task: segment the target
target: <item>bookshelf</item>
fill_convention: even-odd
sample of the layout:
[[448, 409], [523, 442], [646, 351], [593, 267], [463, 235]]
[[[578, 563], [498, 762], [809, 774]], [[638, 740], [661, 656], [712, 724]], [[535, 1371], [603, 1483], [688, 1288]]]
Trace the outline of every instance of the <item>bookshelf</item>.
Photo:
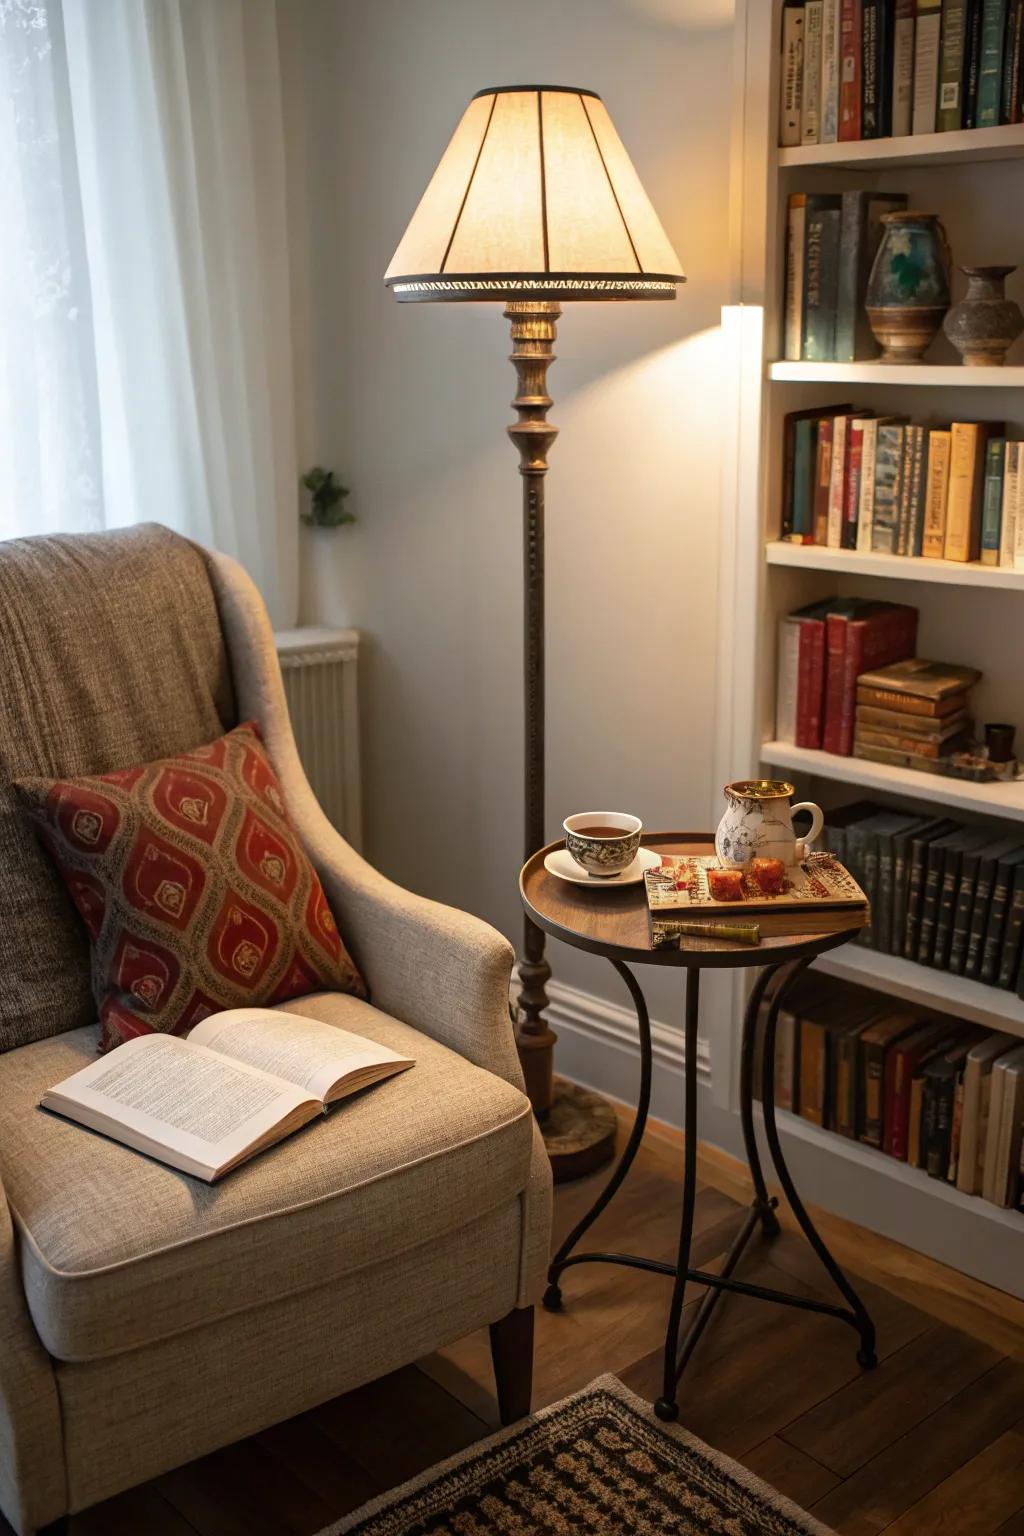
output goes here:
[[[1024, 573], [1004, 569], [788, 544], [779, 541], [783, 419], [787, 412], [841, 400], [934, 423], [956, 419], [1004, 419], [1011, 436], [1024, 437], [1024, 339], [1016, 344], [1006, 368], [964, 368], [943, 336], [936, 340], [922, 366], [781, 362], [786, 211], [790, 192], [867, 188], [908, 193], [911, 207], [938, 212], [947, 228], [956, 262], [1009, 262], [1024, 252], [1024, 207], [1019, 196], [1024, 125], [780, 150], [777, 143], [781, 0], [737, 0], [732, 135], [730, 302], [723, 314], [723, 346], [731, 394], [722, 502], [719, 655], [720, 698], [714, 745], [717, 783], [758, 772], [791, 778], [799, 794], [829, 807], [868, 794], [889, 806], [1024, 823], [1024, 784], [982, 785], [805, 749], [773, 739], [778, 619], [803, 604], [835, 594], [912, 602], [920, 611], [920, 653], [979, 666], [984, 675], [975, 698], [979, 720], [1011, 719], [1024, 753], [1024, 693], [1020, 681], [1024, 642]], [[965, 1195], [889, 1158], [789, 1115], [785, 1120], [786, 1148], [820, 1204], [1018, 1295], [1024, 1294], [1024, 1215]], [[821, 969], [927, 1007], [1024, 1036], [1024, 1002], [1006, 991], [857, 946], [847, 946], [822, 959]], [[1019, 275], [1007, 287], [1019, 300], [1024, 290]], [[965, 279], [956, 274], [954, 296], [962, 294]]]

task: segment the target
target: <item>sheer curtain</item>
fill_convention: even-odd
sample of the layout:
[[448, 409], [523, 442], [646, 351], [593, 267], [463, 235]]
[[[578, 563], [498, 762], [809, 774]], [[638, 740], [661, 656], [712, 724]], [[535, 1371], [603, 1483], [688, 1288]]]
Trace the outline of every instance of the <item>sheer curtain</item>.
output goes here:
[[[41, 266], [40, 251], [65, 274], [54, 318], [30, 314], [31, 281], [24, 281], [2, 343], [15, 362], [0, 402], [0, 429], [17, 439], [16, 459], [48, 458], [40, 438], [46, 432], [64, 476], [45, 501], [24, 468], [8, 469], [0, 503], [0, 533], [123, 524], [154, 518], [238, 557], [259, 582], [277, 625], [294, 624], [297, 605], [297, 487], [283, 134], [275, 0], [0, 0], [6, 100], [20, 129], [19, 264], [28, 279]], [[36, 405], [22, 410], [19, 371], [34, 369]], [[37, 168], [43, 142], [50, 157], [42, 176]], [[26, 82], [33, 114], [24, 111]]]

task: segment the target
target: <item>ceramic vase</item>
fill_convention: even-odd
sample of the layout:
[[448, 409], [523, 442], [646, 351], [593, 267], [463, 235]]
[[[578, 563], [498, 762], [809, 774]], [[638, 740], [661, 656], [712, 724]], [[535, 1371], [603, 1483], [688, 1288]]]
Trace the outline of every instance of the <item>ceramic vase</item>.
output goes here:
[[1024, 317], [1019, 306], [1005, 295], [1005, 279], [1017, 269], [1013, 266], [961, 266], [961, 270], [969, 280], [966, 297], [950, 309], [943, 323], [945, 334], [961, 354], [964, 366], [1000, 366], [1004, 364], [1007, 351], [1024, 329]]
[[883, 349], [879, 360], [884, 363], [918, 363], [940, 327], [950, 302], [950, 252], [944, 229], [936, 214], [899, 210], [881, 216], [883, 234], [870, 274], [866, 299], [866, 311], [873, 333]]

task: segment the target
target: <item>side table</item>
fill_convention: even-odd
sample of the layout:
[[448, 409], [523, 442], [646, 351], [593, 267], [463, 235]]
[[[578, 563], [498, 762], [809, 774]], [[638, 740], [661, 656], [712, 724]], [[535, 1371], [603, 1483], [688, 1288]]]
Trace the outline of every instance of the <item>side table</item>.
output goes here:
[[[875, 1366], [875, 1328], [863, 1303], [825, 1244], [802, 1203], [784, 1159], [776, 1122], [773, 1067], [778, 1012], [790, 984], [817, 956], [853, 938], [866, 921], [866, 913], [828, 912], [759, 916], [763, 940], [758, 947], [699, 937], [681, 939], [678, 948], [651, 949], [644, 885], [594, 891], [559, 880], [544, 869], [544, 858], [561, 843], [554, 843], [532, 855], [522, 870], [519, 889], [528, 916], [551, 936], [608, 960], [624, 980], [636, 1010], [640, 1048], [640, 1085], [636, 1117], [619, 1162], [592, 1207], [567, 1237], [550, 1263], [544, 1306], [557, 1311], [563, 1304], [560, 1280], [566, 1270], [581, 1263], [606, 1262], [668, 1275], [674, 1280], [665, 1339], [663, 1389], [653, 1407], [664, 1421], [677, 1418], [679, 1380], [724, 1291], [834, 1316], [854, 1329], [859, 1337], [857, 1360], [865, 1369]], [[649, 1109], [652, 1074], [651, 1025], [643, 992], [631, 969], [632, 963], [682, 967], [685, 973], [684, 1048], [684, 1175], [678, 1256], [675, 1265], [631, 1254], [573, 1251], [625, 1180], [642, 1140]], [[717, 1275], [690, 1267], [697, 1184], [697, 1044], [700, 974], [704, 968], [760, 968], [745, 1008], [741, 1041], [740, 1108], [743, 1137], [754, 1191], [752, 1204]], [[836, 1305], [738, 1280], [733, 1273], [755, 1229], [770, 1237], [779, 1230], [775, 1198], [769, 1197], [754, 1127], [752, 1086], [757, 1015], [766, 995], [769, 1001], [763, 1040], [762, 1104], [765, 1136], [775, 1171], [799, 1226], [846, 1304]], [[711, 833], [645, 834], [642, 845], [662, 853], [713, 854]], [[694, 1319], [680, 1339], [684, 1292], [688, 1280], [707, 1287]]]

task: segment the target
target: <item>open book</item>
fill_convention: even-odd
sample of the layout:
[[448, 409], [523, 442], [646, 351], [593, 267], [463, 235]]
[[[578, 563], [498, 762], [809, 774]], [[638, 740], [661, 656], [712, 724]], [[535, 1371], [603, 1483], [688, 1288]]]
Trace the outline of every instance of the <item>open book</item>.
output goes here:
[[133, 1039], [45, 1092], [40, 1105], [210, 1183], [325, 1112], [334, 1102], [412, 1066], [414, 1061], [370, 1040], [319, 1021], [272, 1009], [244, 1008], [212, 1014], [183, 1038], [157, 1033]]

